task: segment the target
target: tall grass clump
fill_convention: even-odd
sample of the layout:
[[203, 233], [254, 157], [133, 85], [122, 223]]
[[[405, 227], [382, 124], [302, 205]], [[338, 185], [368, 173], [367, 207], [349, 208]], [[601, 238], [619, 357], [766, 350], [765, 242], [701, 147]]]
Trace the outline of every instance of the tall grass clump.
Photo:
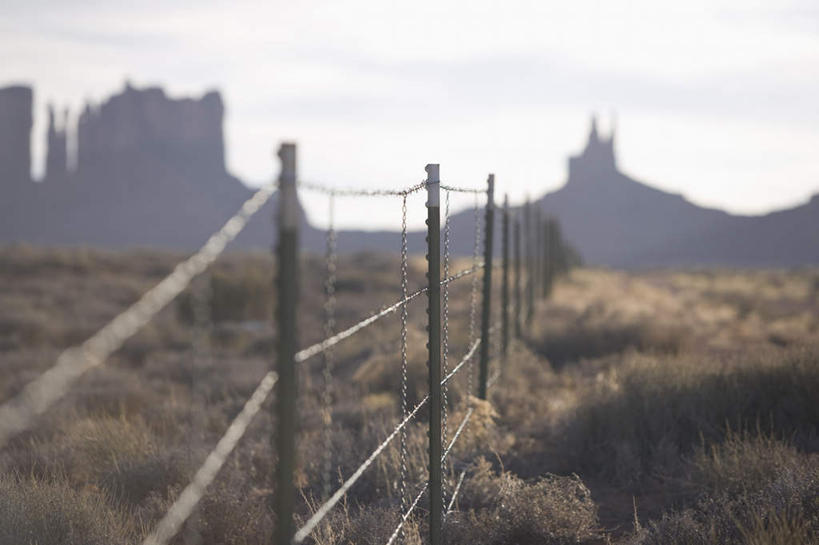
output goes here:
[[635, 356], [621, 368], [611, 370], [606, 378], [607, 386], [588, 393], [589, 400], [580, 406], [566, 428], [569, 450], [583, 470], [606, 476], [622, 484], [635, 484], [658, 471], [664, 471], [703, 442], [721, 442], [729, 433], [760, 429], [792, 438], [796, 446], [805, 450], [815, 450], [818, 446], [819, 406], [816, 402], [816, 393], [819, 389], [819, 351], [814, 348], [772, 350], [727, 361], [708, 356], [689, 356], [665, 359]]

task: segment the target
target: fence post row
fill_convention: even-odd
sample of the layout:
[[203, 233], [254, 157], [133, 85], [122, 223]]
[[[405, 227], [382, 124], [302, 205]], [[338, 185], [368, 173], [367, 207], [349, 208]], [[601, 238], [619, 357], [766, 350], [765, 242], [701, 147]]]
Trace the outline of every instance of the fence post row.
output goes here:
[[503, 356], [503, 364], [505, 365], [505, 359], [508, 353], [509, 337], [509, 223], [508, 194], [504, 194], [504, 200], [502, 218], [502, 286], [501, 290], [502, 322], [502, 333], [501, 352]]
[[441, 390], [441, 354], [440, 257], [440, 180], [438, 164], [428, 164], [426, 168], [427, 176], [426, 184], [427, 194], [427, 262], [428, 302], [428, 360], [430, 408], [429, 419], [429, 451], [430, 545], [442, 545], [442, 530], [443, 508], [441, 459], [442, 453], [441, 410], [442, 397]]
[[480, 360], [478, 397], [483, 400], [487, 399], [488, 367], [490, 352], [490, 341], [489, 337], [491, 310], [492, 267], [493, 255], [493, 231], [494, 209], [494, 174], [489, 174], [487, 182], [487, 197], [485, 221], [485, 240], [483, 290], [483, 302], [481, 327]]
[[281, 161], [281, 171], [279, 179], [278, 212], [277, 283], [277, 307], [276, 318], [278, 333], [276, 370], [278, 374], [275, 402], [276, 442], [275, 446], [278, 457], [276, 472], [275, 507], [276, 519], [274, 541], [275, 545], [289, 545], [293, 535], [293, 516], [295, 492], [293, 478], [295, 466], [296, 410], [297, 382], [295, 360], [297, 344], [298, 264], [298, 242], [299, 210], [296, 188], [297, 171], [296, 162], [296, 144], [283, 143], [277, 153]]

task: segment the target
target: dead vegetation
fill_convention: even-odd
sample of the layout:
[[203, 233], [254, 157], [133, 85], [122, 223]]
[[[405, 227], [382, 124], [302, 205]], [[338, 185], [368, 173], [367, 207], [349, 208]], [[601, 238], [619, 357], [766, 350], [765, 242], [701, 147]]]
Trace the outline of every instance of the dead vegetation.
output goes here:
[[[513, 344], [501, 379], [487, 404], [474, 400], [475, 412], [447, 470], [450, 492], [462, 470], [467, 474], [456, 508], [445, 521], [448, 544], [788, 544], [816, 542], [819, 529], [819, 298], [815, 271], [662, 271], [637, 274], [578, 269], [557, 284], [550, 300], [541, 304], [522, 341]], [[138, 543], [177, 496], [269, 366], [276, 340], [268, 321], [273, 309], [272, 260], [266, 253], [229, 255], [101, 368], [87, 374], [66, 399], [0, 453], [0, 544]], [[172, 269], [180, 256], [155, 252], [122, 253], [10, 248], [0, 250], [0, 400], [8, 399], [51, 364], [61, 349], [82, 340]], [[333, 486], [352, 472], [391, 429], [400, 413], [397, 314], [338, 346], [335, 356], [330, 458]], [[263, 542], [275, 524], [271, 509], [275, 461], [270, 410], [260, 414], [175, 544], [247, 544]], [[318, 545], [383, 544], [398, 523], [400, 451], [394, 442], [311, 537]], [[321, 399], [321, 360], [306, 362], [301, 375], [299, 518], [304, 521], [322, 500], [325, 441]], [[399, 298], [398, 262], [380, 255], [357, 255], [340, 262], [339, 329]], [[303, 262], [300, 333], [303, 346], [322, 337], [322, 262], [308, 257]], [[426, 395], [424, 303], [410, 304], [409, 354], [410, 404]], [[468, 280], [452, 284], [449, 366], [453, 366], [468, 349], [469, 287]], [[408, 433], [410, 495], [423, 483], [426, 468], [425, 413]], [[466, 368], [450, 391], [449, 435], [464, 415]], [[405, 543], [424, 543], [426, 518], [417, 517], [406, 526]], [[410, 290], [423, 282], [423, 260], [412, 261]], [[194, 305], [206, 300], [208, 321], [202, 324]]]

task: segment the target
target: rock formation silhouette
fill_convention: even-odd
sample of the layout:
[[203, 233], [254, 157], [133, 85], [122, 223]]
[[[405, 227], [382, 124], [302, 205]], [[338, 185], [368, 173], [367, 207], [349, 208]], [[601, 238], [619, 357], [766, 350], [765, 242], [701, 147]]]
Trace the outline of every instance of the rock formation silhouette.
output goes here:
[[[126, 83], [124, 90], [98, 105], [87, 104], [78, 118], [76, 133], [76, 166], [71, 170], [66, 145], [71, 136], [65, 111], [59, 116], [50, 108], [45, 179], [41, 182], [31, 181], [30, 143], [32, 123], [32, 90], [21, 85], [0, 89], [0, 242], [84, 245], [121, 248], [147, 245], [189, 250], [202, 244], [253, 192], [226, 170], [223, 133], [224, 106], [218, 92], [211, 91], [198, 98], [169, 99], [160, 88], [137, 89]], [[587, 143], [581, 153], [569, 159], [566, 185], [532, 202], [550, 216], [558, 219], [567, 240], [589, 264], [625, 267], [716, 265], [743, 266], [791, 266], [819, 263], [819, 248], [814, 235], [819, 229], [819, 196], [802, 206], [761, 216], [738, 216], [694, 205], [680, 195], [655, 189], [622, 173], [617, 166], [615, 133], [602, 136], [593, 117]], [[339, 250], [343, 252], [366, 251], [395, 251], [401, 237], [394, 231], [340, 231]], [[269, 248], [274, 240], [274, 197], [233, 244], [238, 248]], [[473, 212], [469, 210], [452, 216], [452, 250], [464, 256], [472, 253]], [[323, 234], [310, 226], [302, 213], [301, 245], [308, 251], [323, 251]], [[409, 251], [423, 251], [424, 233], [409, 233]]]
[[[78, 118], [76, 134], [76, 168], [69, 171], [67, 155], [67, 111], [59, 122], [50, 108], [47, 138], [46, 174], [42, 183], [30, 180], [30, 150], [20, 143], [29, 143], [31, 127], [31, 89], [15, 88], [0, 93], [0, 113], [15, 121], [5, 139], [10, 143], [0, 151], [16, 161], [13, 177], [3, 173], [0, 182], [5, 201], [25, 213], [0, 216], [0, 241], [101, 246], [105, 247], [158, 246], [173, 248], [192, 248], [201, 244], [234, 213], [253, 191], [227, 172], [224, 156], [223, 122], [224, 108], [219, 92], [211, 91], [196, 99], [171, 99], [159, 88], [137, 89], [126, 83], [124, 90], [98, 105], [87, 104]], [[237, 242], [237, 246], [269, 246], [273, 240], [272, 209], [270, 204], [247, 227]], [[305, 223], [304, 232], [312, 232]]]

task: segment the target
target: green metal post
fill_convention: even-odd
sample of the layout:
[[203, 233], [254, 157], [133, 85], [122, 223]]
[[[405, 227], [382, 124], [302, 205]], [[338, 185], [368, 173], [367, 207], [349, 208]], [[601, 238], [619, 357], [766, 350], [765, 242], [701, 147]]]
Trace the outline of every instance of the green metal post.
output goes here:
[[527, 265], [526, 270], [527, 311], [526, 322], [530, 326], [534, 313], [534, 285], [533, 281], [534, 263], [535, 259], [534, 254], [534, 246], [532, 238], [533, 231], [532, 226], [532, 209], [528, 196], [527, 198], [524, 210], [524, 224], [525, 252]]
[[293, 480], [296, 456], [296, 418], [297, 382], [295, 356], [298, 343], [296, 322], [299, 284], [298, 279], [298, 243], [299, 209], [296, 188], [296, 144], [286, 143], [281, 145], [278, 155], [281, 161], [281, 173], [279, 179], [278, 211], [277, 284], [277, 300], [276, 323], [278, 334], [277, 360], [276, 369], [278, 376], [275, 399], [276, 438], [274, 447], [278, 456], [276, 471], [275, 506], [276, 520], [274, 539], [275, 545], [290, 545], [294, 531], [293, 520], [295, 489]]
[[493, 249], [494, 192], [494, 174], [490, 174], [488, 178], [487, 198], [485, 222], [485, 240], [483, 290], [483, 301], [481, 331], [479, 382], [478, 398], [487, 400], [488, 367], [490, 350], [490, 333], [492, 271]]
[[521, 316], [522, 312], [521, 303], [521, 234], [519, 213], [515, 215], [513, 240], [514, 238], [514, 282], [515, 304], [514, 315], [515, 331], [515, 335], [518, 340], [521, 336]]
[[430, 545], [442, 545], [443, 498], [442, 493], [442, 471], [441, 467], [442, 447], [441, 414], [442, 410], [441, 373], [441, 358], [440, 243], [440, 181], [438, 164], [430, 164], [426, 166], [427, 178], [426, 182], [427, 194], [427, 255], [428, 269], [427, 273], [428, 289], [428, 359], [430, 411], [429, 416], [429, 487], [430, 509], [429, 515]]

